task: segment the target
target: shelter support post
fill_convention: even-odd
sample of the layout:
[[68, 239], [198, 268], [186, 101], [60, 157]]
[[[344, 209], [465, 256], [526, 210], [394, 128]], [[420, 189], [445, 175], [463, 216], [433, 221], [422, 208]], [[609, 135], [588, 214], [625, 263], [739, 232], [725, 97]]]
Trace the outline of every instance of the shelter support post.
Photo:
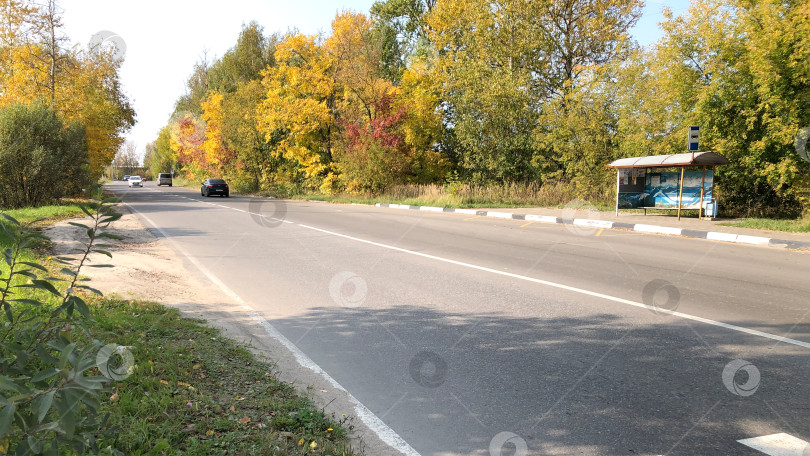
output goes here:
[[704, 188], [706, 188], [706, 168], [704, 165], [703, 170], [703, 175], [700, 179], [700, 206], [698, 206], [698, 220], [703, 220], [703, 196]]
[[620, 177], [621, 169], [617, 169], [616, 190], [615, 212], [615, 215], [618, 216], [619, 206], [619, 197], [620, 181]]
[[685, 167], [681, 167], [681, 173], [679, 189], [678, 211], [678, 220], [680, 221], [681, 217], [682, 203], [683, 188], [684, 180]]

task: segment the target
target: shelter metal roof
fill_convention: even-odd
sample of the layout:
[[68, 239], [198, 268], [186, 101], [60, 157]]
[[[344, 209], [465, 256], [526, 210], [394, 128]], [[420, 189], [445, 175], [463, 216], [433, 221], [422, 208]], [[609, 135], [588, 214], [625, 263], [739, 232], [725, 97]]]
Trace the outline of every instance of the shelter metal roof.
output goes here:
[[605, 165], [612, 168], [642, 168], [665, 167], [708, 166], [723, 165], [731, 163], [727, 158], [720, 154], [715, 152], [692, 152], [688, 153], [622, 158]]

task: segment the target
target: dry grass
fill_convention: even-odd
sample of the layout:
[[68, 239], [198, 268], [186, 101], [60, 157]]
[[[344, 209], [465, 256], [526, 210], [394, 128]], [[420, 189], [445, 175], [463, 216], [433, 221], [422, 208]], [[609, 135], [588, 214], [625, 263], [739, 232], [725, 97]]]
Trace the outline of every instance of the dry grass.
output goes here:
[[528, 184], [476, 185], [452, 183], [444, 185], [400, 185], [392, 187], [379, 195], [357, 195], [345, 194], [328, 196], [320, 195], [307, 195], [307, 198], [335, 202], [366, 203], [393, 203], [426, 206], [469, 208], [490, 207], [520, 207], [531, 206], [554, 207], [563, 206], [576, 198], [584, 200], [597, 207], [607, 209], [613, 207], [613, 199], [612, 190], [607, 188], [588, 191], [577, 191], [573, 185], [565, 183], [551, 183], [543, 185], [532, 183]]

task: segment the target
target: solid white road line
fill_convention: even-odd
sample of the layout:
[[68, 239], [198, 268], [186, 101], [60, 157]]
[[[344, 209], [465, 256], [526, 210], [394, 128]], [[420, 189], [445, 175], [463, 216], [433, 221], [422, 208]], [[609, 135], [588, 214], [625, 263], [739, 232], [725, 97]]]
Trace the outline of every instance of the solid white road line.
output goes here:
[[756, 330], [725, 323], [701, 317], [651, 306], [638, 302], [562, 284], [494, 269], [406, 249], [334, 232], [302, 224], [297, 224], [302, 227], [327, 234], [408, 254], [482, 271], [557, 288], [577, 293], [600, 298], [623, 304], [647, 309], [658, 313], [662, 313], [723, 328], [766, 338], [805, 348], [810, 348], [810, 343], [784, 337]]
[[810, 443], [785, 433], [779, 433], [760, 437], [738, 440], [738, 442], [742, 444], [771, 456], [805, 456], [810, 453]]
[[396, 450], [406, 455], [413, 456], [421, 455], [396, 433], [325, 371], [312, 360], [293, 343], [283, 335], [236, 293], [232, 290], [202, 264], [189, 254], [179, 245], [172, 240], [171, 236], [162, 229], [147, 216], [139, 212], [130, 204], [124, 203], [135, 213], [139, 215], [163, 235], [166, 240], [180, 253], [193, 264], [217, 286], [226, 294], [238, 302], [242, 307], [250, 312], [251, 317], [261, 325], [269, 336], [275, 339], [291, 351], [300, 365], [309, 369], [320, 375], [337, 389], [345, 393], [355, 408], [355, 413], [369, 429], [376, 433], [381, 440]]

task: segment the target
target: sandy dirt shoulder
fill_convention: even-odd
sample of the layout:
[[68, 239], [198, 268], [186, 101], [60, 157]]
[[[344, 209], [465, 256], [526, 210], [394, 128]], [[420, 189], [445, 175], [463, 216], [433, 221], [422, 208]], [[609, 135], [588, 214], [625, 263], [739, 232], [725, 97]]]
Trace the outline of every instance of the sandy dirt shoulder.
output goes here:
[[[397, 455], [402, 454], [387, 445], [358, 416], [358, 410], [348, 394], [337, 388], [312, 369], [302, 366], [293, 354], [277, 340], [270, 336], [252, 312], [213, 284], [167, 242], [155, 229], [146, 228], [124, 203], [115, 208], [124, 215], [106, 230], [123, 237], [122, 241], [104, 242], [115, 246], [107, 249], [112, 254], [112, 258], [99, 254], [90, 255], [90, 264], [112, 264], [111, 268], [83, 268], [82, 274], [90, 278], [89, 285], [100, 290], [107, 296], [118, 296], [125, 299], [155, 301], [167, 306], [178, 308], [185, 317], [204, 319], [208, 325], [221, 329], [223, 334], [242, 343], [264, 361], [274, 365], [281, 380], [294, 384], [301, 393], [312, 398], [318, 407], [340, 420], [343, 414], [353, 418], [346, 424], [354, 427], [353, 442], [355, 449], [370, 455]], [[84, 230], [69, 224], [70, 221], [89, 224], [91, 219], [79, 218], [60, 222], [46, 229], [45, 234], [53, 241], [53, 255], [69, 255], [73, 249], [82, 248], [86, 237]]]

